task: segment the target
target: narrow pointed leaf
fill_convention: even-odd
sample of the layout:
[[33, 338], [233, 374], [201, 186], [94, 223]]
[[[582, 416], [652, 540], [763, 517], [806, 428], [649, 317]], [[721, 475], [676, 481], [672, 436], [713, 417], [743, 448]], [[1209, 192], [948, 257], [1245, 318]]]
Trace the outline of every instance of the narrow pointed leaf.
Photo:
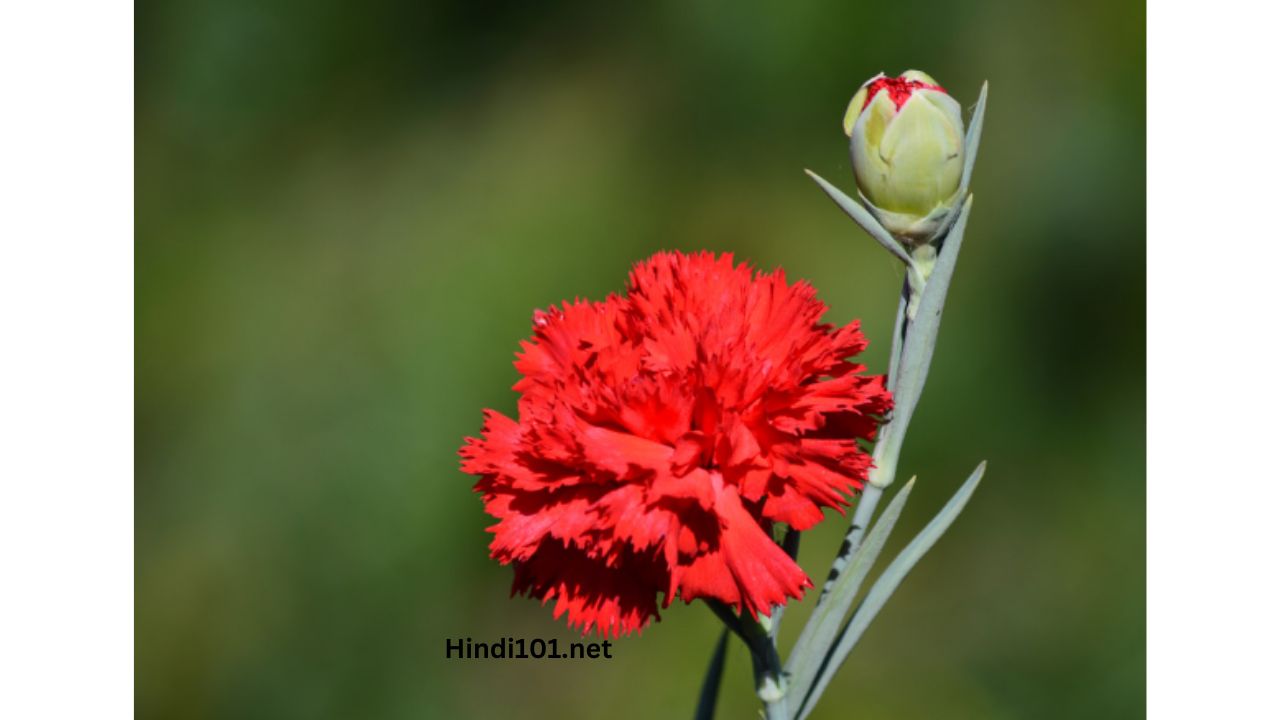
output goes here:
[[979, 147], [984, 119], [988, 90], [988, 83], [984, 81], [973, 115], [970, 121], [965, 140], [965, 162], [961, 182], [962, 193], [967, 193]]
[[899, 554], [873, 585], [839, 638], [829, 662], [822, 669], [808, 695], [797, 710], [797, 719], [803, 720], [813, 708], [836, 672], [860, 639], [866, 629], [909, 572], [950, 526], [968, 502], [984, 474], [986, 466], [985, 460], [976, 469], [940, 512]]
[[849, 216], [881, 245], [896, 257], [908, 265], [913, 265], [912, 260], [900, 243], [872, 216], [870, 212], [857, 201], [851, 198], [836, 187], [815, 173], [806, 169], [805, 171], [836, 203]]
[[804, 697], [827, 656], [831, 653], [840, 630], [863, 582], [884, 546], [914, 485], [913, 477], [896, 495], [877, 520], [846, 567], [836, 579], [826, 599], [811, 615], [789, 656], [786, 669], [794, 698]]
[[694, 720], [713, 720], [714, 716], [727, 653], [729, 630], [725, 629], [721, 634], [704, 678], [700, 693], [699, 700], [695, 713]]
[[899, 363], [896, 367], [892, 421], [885, 426], [879, 443], [886, 445], [884, 456], [895, 458], [924, 387], [936, 342], [943, 309], [952, 276], [963, 240], [972, 201], [972, 195], [964, 203], [960, 215], [945, 240], [924, 291], [915, 318], [910, 322]]

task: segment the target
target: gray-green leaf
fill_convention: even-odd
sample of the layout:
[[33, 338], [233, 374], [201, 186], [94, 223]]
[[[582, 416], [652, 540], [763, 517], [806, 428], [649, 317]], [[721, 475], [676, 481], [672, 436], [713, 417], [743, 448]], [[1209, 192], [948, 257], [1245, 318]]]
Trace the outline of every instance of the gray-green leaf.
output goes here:
[[694, 720], [713, 720], [723, 673], [727, 651], [729, 631], [726, 627], [722, 632], [704, 678], [700, 693], [699, 700], [695, 713]]
[[988, 91], [988, 83], [984, 81], [977, 103], [966, 134], [965, 147], [965, 163], [962, 173], [961, 186], [962, 192], [967, 193], [978, 151], [985, 114], [985, 109]]
[[894, 402], [892, 421], [885, 426], [877, 448], [877, 457], [893, 459], [885, 465], [896, 464], [897, 454], [914, 411], [922, 393], [936, 343], [944, 304], [963, 239], [972, 202], [972, 195], [964, 203], [960, 215], [945, 240], [924, 290], [915, 318], [910, 322], [893, 386]]
[[802, 720], [808, 715], [836, 672], [857, 643], [868, 626], [909, 572], [950, 526], [968, 502], [984, 474], [986, 461], [980, 463], [967, 480], [938, 514], [899, 554], [873, 585], [839, 638], [832, 656], [822, 669], [811, 691], [798, 708], [796, 718]]
[[913, 261], [902, 246], [871, 214], [864, 206], [815, 173], [806, 169], [805, 173], [810, 176], [839, 207], [880, 244], [896, 257], [909, 266], [913, 265]]
[[840, 630], [862, 584], [883, 548], [914, 486], [915, 478], [911, 478], [895, 496], [874, 524], [844, 570], [836, 579], [825, 602], [814, 610], [788, 658], [786, 670], [794, 698], [804, 698], [824, 661], [832, 652]]

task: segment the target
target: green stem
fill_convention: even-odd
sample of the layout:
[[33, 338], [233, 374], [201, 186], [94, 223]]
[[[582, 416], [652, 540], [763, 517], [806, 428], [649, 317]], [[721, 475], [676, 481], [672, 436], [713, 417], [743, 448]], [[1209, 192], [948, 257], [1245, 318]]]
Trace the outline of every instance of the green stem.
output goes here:
[[[786, 664], [793, 683], [803, 691], [810, 686], [831, 648], [838, 626], [836, 618], [843, 619], [852, 607], [854, 596], [840, 597], [833, 605], [831, 598], [833, 590], [860, 547], [873, 517], [884, 487], [891, 483], [896, 469], [897, 449], [886, 459], [885, 451], [894, 419], [892, 414], [881, 428], [873, 454], [874, 466], [863, 489], [849, 526], [823, 585], [814, 609], [795, 644]], [[908, 277], [904, 280], [901, 299], [897, 310], [890, 361], [890, 385], [896, 394], [901, 357], [910, 325], [906, 310], [923, 290], [923, 280], [918, 284], [911, 280], [912, 269], [908, 268]]]
[[[924, 388], [936, 343], [941, 316], [972, 203], [970, 195], [962, 206], [955, 222], [942, 241], [941, 251], [916, 252], [915, 267], [908, 268], [905, 296], [899, 306], [895, 343], [901, 338], [900, 346], [895, 344], [890, 363], [890, 386], [894, 400], [893, 410], [881, 428], [872, 456], [874, 466], [868, 475], [868, 482], [817, 605], [788, 661], [791, 679], [805, 696], [801, 698], [806, 714], [822, 692], [811, 684], [817, 672], [833, 675], [843, 657], [832, 657], [839, 636], [831, 631], [821, 632], [820, 627], [834, 628], [837, 618], [842, 620], [852, 605], [856, 589], [836, 594], [833, 589], [861, 546], [865, 532], [883, 489], [893, 483], [906, 430]], [[827, 663], [830, 667], [820, 668], [820, 663]]]
[[751, 653], [757, 695], [763, 704], [766, 720], [790, 720], [786, 699], [787, 684], [781, 661], [767, 622], [761, 622], [749, 617], [741, 617], [723, 602], [716, 600], [705, 600], [706, 604], [722, 621], [726, 626], [744, 641]]
[[[884, 488], [894, 481], [904, 435], [923, 389], [935, 347], [940, 320], [973, 198], [968, 190], [984, 117], [988, 86], [984, 84], [965, 139], [966, 158], [958, 196], [965, 199], [951, 212], [937, 236], [909, 253], [861, 204], [809, 170], [805, 172], [863, 229], [905, 265], [906, 273], [898, 306], [888, 371], [888, 386], [894, 397], [894, 409], [881, 428], [872, 456], [873, 468], [814, 610], [785, 665], [799, 698], [797, 719], [807, 715], [858, 637], [844, 638], [839, 626], [854, 601], [862, 576], [855, 574], [842, 582], [842, 576], [859, 550]], [[871, 592], [881, 588], [885, 599], [892, 590], [881, 578]], [[823, 674], [819, 686], [810, 685], [819, 671]], [[869, 623], [875, 608], [861, 618]], [[863, 566], [873, 563], [877, 548]], [[917, 557], [903, 564], [907, 570]], [[884, 533], [893, 528], [891, 519]]]
[[787, 707], [787, 685], [780, 658], [773, 640], [765, 626], [756, 621], [743, 618], [743, 629], [752, 653], [757, 695], [763, 704], [765, 720], [791, 720]]
[[[839, 550], [818, 599], [816, 607], [822, 607], [835, 583], [857, 550], [874, 514], [882, 489], [892, 483], [901, 443], [894, 440], [894, 418], [892, 414], [881, 427], [873, 453], [873, 466]], [[913, 270], [909, 266], [895, 323], [890, 362], [890, 388], [896, 397], [901, 355], [910, 326], [907, 309], [916, 304], [924, 286], [924, 280], [912, 281]], [[803, 635], [796, 647], [803, 647]]]
[[[801, 532], [789, 527], [780, 546], [792, 560], [797, 560], [801, 537]], [[782, 619], [787, 606], [785, 604], [773, 607], [768, 628], [769, 635], [776, 642], [777, 637]]]

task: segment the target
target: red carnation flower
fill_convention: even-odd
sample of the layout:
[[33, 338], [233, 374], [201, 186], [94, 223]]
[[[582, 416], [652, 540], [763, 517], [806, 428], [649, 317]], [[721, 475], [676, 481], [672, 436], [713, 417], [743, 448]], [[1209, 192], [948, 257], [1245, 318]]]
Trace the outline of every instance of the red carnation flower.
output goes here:
[[820, 521], [824, 507], [841, 509], [864, 483], [871, 459], [857, 441], [873, 439], [879, 418], [892, 404], [882, 376], [859, 375], [866, 368], [848, 361], [867, 345], [856, 321], [838, 329], [819, 320], [827, 308], [804, 281], [788, 285], [781, 270], [765, 276], [728, 255], [660, 253], [633, 268], [627, 293], [598, 302], [576, 301], [534, 316], [534, 339], [521, 343], [518, 421], [489, 409], [481, 438], [469, 438], [461, 450], [463, 471], [481, 477], [475, 486], [493, 517], [491, 557], [515, 567], [514, 592], [556, 602], [555, 617], [567, 613], [570, 626], [614, 636], [642, 628], [672, 599], [716, 599], [756, 616], [813, 586], [806, 574], [770, 537], [773, 522], [804, 531]]

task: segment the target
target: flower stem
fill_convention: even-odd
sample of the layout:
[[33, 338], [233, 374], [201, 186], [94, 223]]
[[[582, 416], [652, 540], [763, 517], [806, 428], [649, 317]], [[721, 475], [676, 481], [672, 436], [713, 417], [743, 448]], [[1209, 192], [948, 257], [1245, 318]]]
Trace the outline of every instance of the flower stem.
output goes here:
[[[789, 527], [780, 546], [792, 560], [797, 560], [801, 537], [801, 532]], [[786, 609], [786, 604], [773, 607], [768, 630], [771, 639], [776, 640], [784, 613]]]
[[763, 704], [766, 720], [790, 720], [786, 699], [787, 684], [781, 661], [773, 638], [770, 633], [769, 620], [761, 621], [736, 614], [731, 607], [718, 600], [706, 600], [706, 604], [724, 623], [726, 627], [743, 640], [752, 654], [752, 663], [757, 695]]
[[757, 695], [763, 704], [765, 720], [791, 720], [787, 707], [787, 684], [782, 668], [782, 664], [772, 637], [764, 625], [756, 621], [743, 618], [744, 634], [751, 649], [755, 676]]
[[788, 660], [787, 668], [798, 691], [800, 716], [808, 713], [858, 636], [843, 637], [845, 631], [835, 629], [852, 606], [858, 583], [847, 584], [851, 589], [836, 591], [848, 567], [858, 554], [883, 489], [893, 483], [905, 434], [926, 382], [949, 285], [963, 238], [972, 199], [970, 195], [961, 207], [955, 221], [941, 241], [940, 248], [918, 249], [905, 282], [899, 305], [889, 369], [889, 383], [894, 399], [893, 410], [882, 425], [872, 456], [873, 463], [863, 493], [814, 610]]
[[[873, 465], [838, 553], [832, 565], [816, 605], [821, 607], [834, 586], [836, 581], [858, 549], [885, 487], [892, 483], [901, 443], [893, 440], [893, 418], [892, 414], [880, 428], [878, 440], [873, 451]], [[912, 268], [908, 268], [908, 277], [904, 279], [901, 297], [896, 318], [891, 349], [889, 380], [890, 389], [896, 393], [902, 351], [910, 325], [907, 309], [918, 303], [919, 294], [923, 292], [924, 280], [920, 279], [918, 283], [911, 281]], [[890, 445], [894, 446], [891, 454], [887, 452]]]
[[[884, 488], [893, 482], [900, 444], [893, 436], [895, 417], [892, 412], [882, 426], [873, 453], [873, 467], [863, 488], [849, 525], [823, 585], [813, 612], [792, 649], [786, 667], [801, 693], [805, 693], [827, 659], [835, 641], [841, 623], [836, 619], [843, 619], [853, 605], [854, 597], [850, 592], [833, 599], [832, 593], [860, 548], [873, 517]], [[904, 279], [896, 316], [889, 366], [889, 384], [895, 393], [902, 381], [901, 362], [911, 324], [908, 309], [917, 303], [926, 282], [921, 278], [911, 278], [912, 269], [908, 268], [908, 276]], [[807, 698], [801, 697], [799, 702], [803, 704]]]

